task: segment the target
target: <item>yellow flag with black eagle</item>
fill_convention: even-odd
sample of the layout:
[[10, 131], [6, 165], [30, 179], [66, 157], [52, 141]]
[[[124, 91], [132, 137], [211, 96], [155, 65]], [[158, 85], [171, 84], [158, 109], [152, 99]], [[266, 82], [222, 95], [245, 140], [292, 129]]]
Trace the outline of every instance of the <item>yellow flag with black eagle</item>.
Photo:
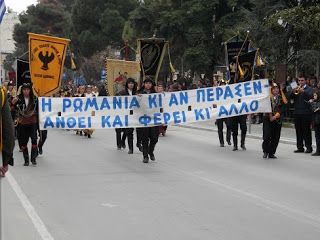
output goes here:
[[70, 40], [46, 35], [35, 34], [33, 33], [28, 33], [29, 37], [29, 54], [30, 72], [31, 80], [33, 84], [33, 90], [35, 95], [43, 97], [52, 95], [60, 90], [64, 63], [68, 44]]

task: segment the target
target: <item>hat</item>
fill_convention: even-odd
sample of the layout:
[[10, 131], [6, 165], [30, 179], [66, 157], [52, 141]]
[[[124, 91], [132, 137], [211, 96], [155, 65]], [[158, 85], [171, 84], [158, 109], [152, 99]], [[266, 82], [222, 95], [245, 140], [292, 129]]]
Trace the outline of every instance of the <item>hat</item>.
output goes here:
[[276, 83], [272, 83], [271, 86], [271, 88], [280, 88], [278, 84]]
[[9, 81], [7, 86], [14, 86], [14, 85], [13, 81]]
[[31, 90], [31, 84], [29, 83], [24, 83], [21, 85], [21, 89], [28, 88]]

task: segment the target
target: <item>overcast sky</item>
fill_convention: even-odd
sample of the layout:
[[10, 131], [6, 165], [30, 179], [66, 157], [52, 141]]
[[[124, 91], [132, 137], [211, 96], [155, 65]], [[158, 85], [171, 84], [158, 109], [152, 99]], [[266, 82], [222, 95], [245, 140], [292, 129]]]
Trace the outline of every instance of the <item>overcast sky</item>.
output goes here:
[[27, 6], [34, 4], [35, 5], [37, 4], [37, 0], [5, 0], [5, 3], [8, 9], [9, 6], [13, 11], [18, 13], [18, 14], [22, 12], [27, 10]]

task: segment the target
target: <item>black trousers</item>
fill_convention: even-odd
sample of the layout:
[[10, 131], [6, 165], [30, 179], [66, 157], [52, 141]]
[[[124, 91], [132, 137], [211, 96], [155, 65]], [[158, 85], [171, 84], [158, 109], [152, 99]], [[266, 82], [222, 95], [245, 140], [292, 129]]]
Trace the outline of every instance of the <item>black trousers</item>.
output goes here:
[[301, 150], [304, 149], [304, 145], [305, 145], [307, 149], [312, 149], [312, 142], [311, 127], [310, 129], [312, 119], [312, 115], [306, 114], [295, 114], [294, 117], [294, 121], [296, 132], [297, 145], [297, 149]]
[[134, 128], [125, 128], [124, 131], [127, 138], [129, 150], [133, 151], [133, 136]]
[[245, 143], [245, 139], [247, 130], [246, 119], [246, 115], [242, 115], [233, 117], [230, 118], [232, 134], [234, 146], [237, 146], [238, 140], [237, 141], [238, 132], [238, 128], [240, 124], [241, 136], [241, 144], [243, 144]]
[[[117, 147], [120, 147], [125, 145], [126, 135], [124, 131], [125, 130], [121, 128], [117, 128], [115, 129], [116, 133], [116, 137]], [[123, 133], [122, 135], [121, 137], [121, 133]]]
[[30, 137], [32, 145], [37, 145], [37, 124], [28, 124], [26, 125], [20, 125], [19, 130], [20, 139], [21, 147], [26, 147], [28, 143]]
[[39, 132], [39, 139], [38, 146], [41, 147], [42, 147], [47, 138], [47, 132], [49, 131], [45, 130], [38, 130]]
[[137, 143], [136, 144], [137, 146], [141, 146], [142, 144], [142, 129], [144, 128], [136, 128]]
[[143, 149], [143, 154], [144, 158], [148, 157], [148, 154], [152, 155], [154, 151], [156, 143], [158, 142], [159, 131], [158, 126], [154, 126], [156, 127], [149, 127], [141, 128], [141, 137]]
[[226, 137], [226, 141], [229, 142], [230, 142], [231, 138], [231, 132], [230, 119], [228, 118], [221, 118], [223, 119], [218, 119], [216, 120], [218, 129], [218, 133], [220, 144], [224, 144], [223, 129], [223, 123], [225, 122], [227, 128]]
[[280, 124], [276, 121], [270, 122], [270, 118], [268, 117], [263, 117], [263, 141], [262, 146], [263, 152], [270, 154], [275, 154], [277, 147], [279, 143], [280, 135], [281, 135], [282, 121]]
[[316, 146], [317, 147], [316, 152], [320, 153], [320, 124], [315, 124], [314, 127], [315, 132]]

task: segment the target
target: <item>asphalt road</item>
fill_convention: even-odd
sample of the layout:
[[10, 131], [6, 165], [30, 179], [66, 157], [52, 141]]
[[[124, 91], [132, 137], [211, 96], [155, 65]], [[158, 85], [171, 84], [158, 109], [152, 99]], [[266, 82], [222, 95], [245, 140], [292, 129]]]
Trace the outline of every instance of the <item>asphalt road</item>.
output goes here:
[[114, 130], [96, 131], [91, 139], [78, 136], [72, 131], [55, 130], [49, 132], [43, 155], [39, 156], [37, 166], [24, 167], [22, 154], [15, 149], [15, 167], [10, 168], [10, 174], [2, 183], [4, 240], [38, 239], [73, 240], [104, 239], [119, 240], [242, 240], [264, 240], [277, 239], [318, 240], [320, 235], [320, 158], [304, 154], [294, 154], [295, 145], [280, 143], [277, 153], [277, 159], [262, 159], [261, 140], [256, 138], [248, 138], [246, 142], [247, 150], [232, 151], [232, 146], [220, 148], [216, 132], [189, 128], [169, 126], [166, 137], [160, 137], [155, 151], [156, 161], [146, 164], [142, 163], [142, 155], [136, 147], [133, 155], [126, 154], [128, 150], [116, 150]]

